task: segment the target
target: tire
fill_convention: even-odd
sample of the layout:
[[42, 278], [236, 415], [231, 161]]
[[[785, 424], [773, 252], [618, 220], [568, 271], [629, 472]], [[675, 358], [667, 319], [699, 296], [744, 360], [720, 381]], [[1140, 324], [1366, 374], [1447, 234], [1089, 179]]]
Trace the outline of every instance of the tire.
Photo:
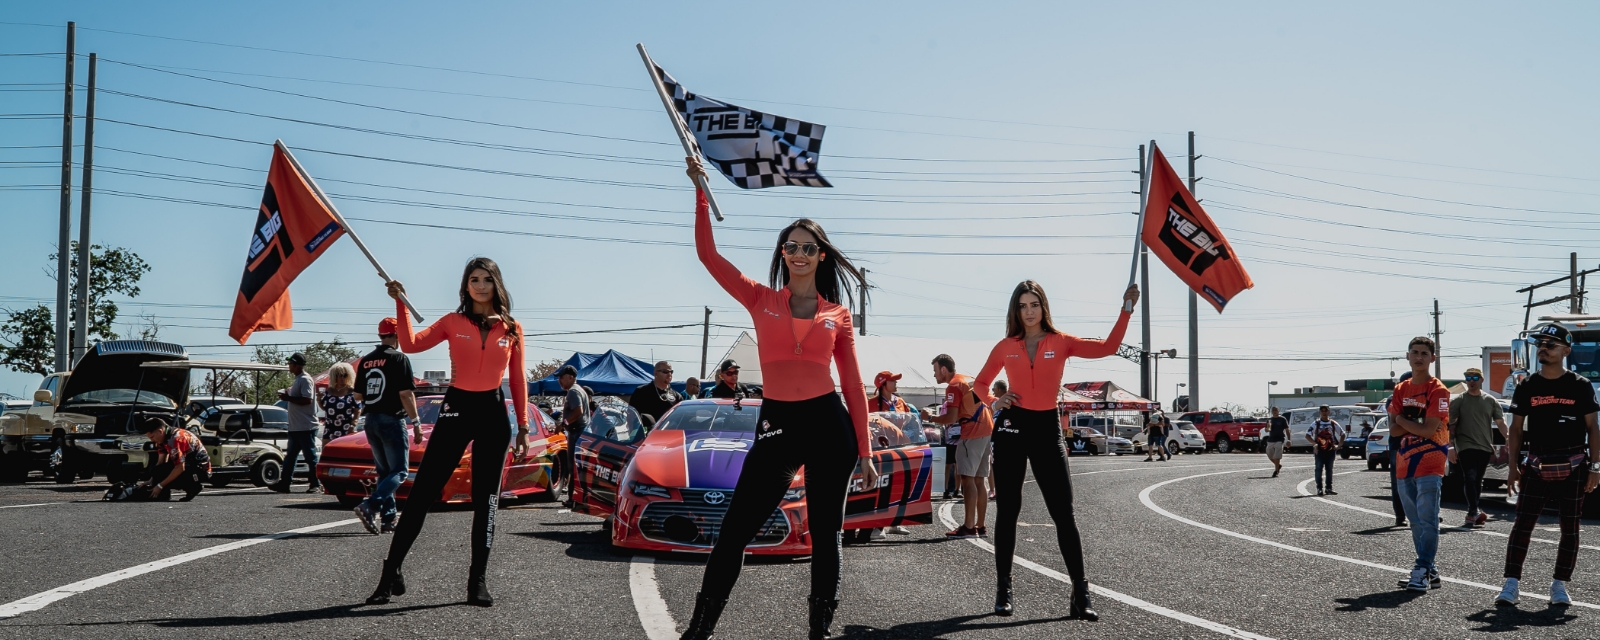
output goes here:
[[1167, 451], [1170, 456], [1175, 456], [1179, 454], [1181, 447], [1175, 442], [1170, 441], [1166, 443], [1166, 447]]
[[1374, 459], [1369, 459], [1367, 462], [1367, 469], [1370, 471], [1376, 470], [1378, 466], [1378, 461]]
[[92, 470], [89, 470], [80, 470], [77, 475], [77, 479], [82, 480], [89, 480], [93, 478], [95, 474]]
[[1341, 453], [1340, 455], [1341, 459], [1348, 460], [1350, 456], [1346, 453]]
[[363, 496], [338, 495], [337, 498], [338, 502], [342, 507], [349, 508], [353, 508], [359, 504], [364, 500]]
[[283, 469], [281, 461], [273, 457], [269, 457], [257, 461], [252, 467], [250, 473], [250, 479], [253, 485], [259, 487], [279, 483], [283, 478]]
[[0, 456], [0, 482], [9, 483], [25, 483], [29, 472], [23, 455], [16, 454]]
[[1087, 444], [1084, 450], [1088, 455], [1095, 456], [1100, 454], [1097, 448], [1092, 444]]
[[1233, 448], [1231, 441], [1227, 436], [1219, 436], [1215, 442], [1215, 449], [1220, 454], [1226, 454], [1232, 452]]
[[210, 487], [218, 489], [225, 488], [230, 482], [229, 478], [213, 476], [209, 481]]

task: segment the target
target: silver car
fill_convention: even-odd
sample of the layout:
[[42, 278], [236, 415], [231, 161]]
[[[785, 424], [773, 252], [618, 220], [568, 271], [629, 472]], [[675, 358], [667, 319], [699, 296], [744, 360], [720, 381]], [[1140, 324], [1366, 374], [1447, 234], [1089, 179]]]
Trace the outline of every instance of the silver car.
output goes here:
[[1387, 416], [1378, 420], [1373, 430], [1367, 437], [1366, 452], [1367, 466], [1369, 470], [1375, 470], [1381, 467], [1385, 469], [1390, 467], [1389, 444], [1389, 437], [1390, 433]]

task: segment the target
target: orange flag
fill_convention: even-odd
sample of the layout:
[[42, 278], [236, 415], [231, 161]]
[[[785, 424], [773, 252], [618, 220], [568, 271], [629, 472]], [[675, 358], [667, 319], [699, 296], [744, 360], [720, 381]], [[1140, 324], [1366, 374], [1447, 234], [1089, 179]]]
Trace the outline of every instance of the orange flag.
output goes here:
[[1253, 281], [1240, 263], [1231, 246], [1183, 183], [1181, 179], [1158, 148], [1153, 147], [1152, 169], [1141, 234], [1143, 243], [1184, 282], [1221, 312], [1227, 303], [1243, 290], [1253, 288]]
[[288, 287], [295, 278], [334, 243], [345, 231], [328, 207], [318, 198], [306, 179], [296, 169], [283, 147], [276, 145], [267, 183], [251, 239], [246, 263], [231, 322], [229, 335], [243, 345], [253, 332], [288, 329], [293, 323]]

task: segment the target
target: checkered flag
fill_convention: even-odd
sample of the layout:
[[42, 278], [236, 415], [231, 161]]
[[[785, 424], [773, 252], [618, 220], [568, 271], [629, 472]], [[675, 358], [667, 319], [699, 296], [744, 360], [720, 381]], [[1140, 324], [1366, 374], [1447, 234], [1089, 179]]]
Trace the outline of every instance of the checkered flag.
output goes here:
[[688, 92], [658, 65], [655, 70], [673, 99], [674, 107], [692, 134], [701, 156], [714, 165], [737, 186], [746, 189], [787, 186], [832, 187], [817, 169], [825, 126], [743, 108]]

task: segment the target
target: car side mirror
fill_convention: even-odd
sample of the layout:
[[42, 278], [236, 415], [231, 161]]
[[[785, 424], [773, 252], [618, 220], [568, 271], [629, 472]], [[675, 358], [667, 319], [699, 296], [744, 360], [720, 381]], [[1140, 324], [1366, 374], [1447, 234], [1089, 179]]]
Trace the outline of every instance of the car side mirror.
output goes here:
[[1513, 371], [1527, 371], [1529, 367], [1528, 341], [1524, 339], [1518, 338], [1512, 341], [1512, 356], [1513, 360], [1512, 367]]
[[34, 392], [33, 397], [33, 401], [41, 403], [48, 403], [52, 401], [53, 395], [51, 391], [46, 389], [39, 389]]

